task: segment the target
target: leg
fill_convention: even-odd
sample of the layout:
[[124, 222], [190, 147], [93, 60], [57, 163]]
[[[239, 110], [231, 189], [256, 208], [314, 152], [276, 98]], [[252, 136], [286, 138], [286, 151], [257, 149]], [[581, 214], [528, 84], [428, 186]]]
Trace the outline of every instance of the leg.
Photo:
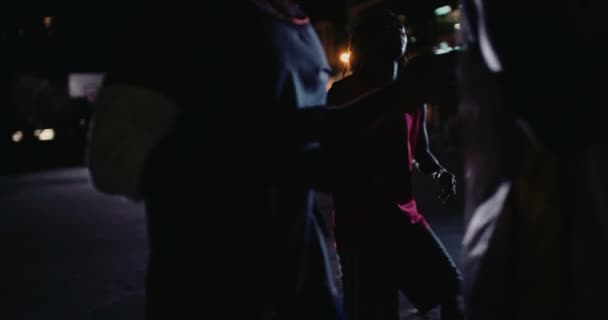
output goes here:
[[459, 271], [440, 241], [429, 227], [422, 223], [412, 224], [407, 221], [402, 221], [396, 234], [398, 238], [394, 241], [399, 270], [399, 287], [421, 312], [426, 312], [435, 307], [441, 306], [442, 320], [463, 319], [462, 309], [459, 302], [462, 278]]
[[290, 319], [294, 319], [345, 320], [344, 312], [339, 298], [338, 291], [334, 284], [335, 278], [329, 259], [330, 249], [328, 246], [325, 236], [321, 231], [318, 223], [315, 223], [316, 227], [310, 239], [308, 259], [305, 263], [307, 266], [307, 278], [303, 282], [302, 292], [298, 300], [303, 304], [298, 307], [297, 315], [293, 315]]
[[398, 320], [398, 288], [391, 271], [391, 264], [389, 260], [388, 251], [381, 248], [350, 248], [339, 251], [342, 265], [343, 277], [344, 303], [346, 313], [351, 320]]

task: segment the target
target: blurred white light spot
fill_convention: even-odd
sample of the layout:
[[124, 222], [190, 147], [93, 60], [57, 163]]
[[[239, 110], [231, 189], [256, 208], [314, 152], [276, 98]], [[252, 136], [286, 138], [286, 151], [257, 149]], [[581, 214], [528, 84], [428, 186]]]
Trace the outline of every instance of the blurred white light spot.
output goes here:
[[49, 141], [54, 139], [55, 135], [55, 131], [52, 129], [44, 129], [42, 130], [36, 130], [40, 132], [39, 133], [37, 136], [40, 141]]
[[69, 94], [71, 98], [85, 98], [92, 102], [94, 101], [97, 93], [101, 87], [105, 76], [105, 74], [101, 73], [73, 73], [68, 75], [68, 86]]
[[435, 54], [438, 55], [448, 53], [454, 50], [454, 48], [449, 46], [447, 42], [440, 42], [438, 46], [434, 51]]
[[446, 48], [442, 49], [440, 48], [435, 50], [435, 54], [438, 55], [445, 54], [450, 52], [453, 51], [453, 48]]
[[351, 53], [349, 52], [344, 52], [340, 55], [340, 59], [344, 64], [349, 63], [350, 59], [350, 57]]
[[23, 132], [21, 131], [15, 131], [12, 136], [12, 140], [17, 143], [18, 142], [20, 142], [23, 138]]
[[33, 130], [35, 131], [33, 132], [36, 137], [38, 137], [42, 131], [43, 130], [38, 129], [37, 130]]
[[410, 42], [415, 43], [417, 41], [416, 37], [412, 36], [409, 38]]
[[435, 15], [440, 16], [445, 15], [451, 12], [452, 10], [451, 6], [447, 5], [440, 7], [435, 9]]
[[454, 27], [456, 30], [460, 30], [460, 23], [456, 23], [455, 25], [454, 23]]

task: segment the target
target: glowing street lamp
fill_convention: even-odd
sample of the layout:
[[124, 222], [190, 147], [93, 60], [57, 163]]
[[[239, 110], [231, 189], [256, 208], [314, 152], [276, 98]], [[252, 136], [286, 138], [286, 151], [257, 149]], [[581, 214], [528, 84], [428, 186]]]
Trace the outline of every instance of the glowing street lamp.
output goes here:
[[340, 61], [344, 63], [344, 64], [348, 64], [350, 60], [350, 57], [351, 53], [349, 52], [342, 52], [340, 56]]

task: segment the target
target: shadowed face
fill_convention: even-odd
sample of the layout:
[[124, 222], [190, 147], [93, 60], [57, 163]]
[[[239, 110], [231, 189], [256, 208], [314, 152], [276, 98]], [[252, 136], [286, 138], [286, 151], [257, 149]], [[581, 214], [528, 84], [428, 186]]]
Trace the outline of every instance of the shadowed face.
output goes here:
[[351, 48], [353, 55], [354, 68], [362, 64], [393, 63], [402, 57], [405, 53], [407, 46], [407, 37], [405, 29], [403, 25], [394, 14], [387, 12], [382, 13], [367, 17], [363, 17], [358, 25], [354, 30], [351, 42]]

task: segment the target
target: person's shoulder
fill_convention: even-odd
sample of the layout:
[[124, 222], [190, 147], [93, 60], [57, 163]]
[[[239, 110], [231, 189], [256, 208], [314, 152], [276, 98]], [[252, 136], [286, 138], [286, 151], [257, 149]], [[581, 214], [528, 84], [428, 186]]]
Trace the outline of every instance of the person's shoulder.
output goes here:
[[350, 75], [338, 80], [334, 81], [331, 86], [329, 90], [329, 94], [333, 94], [337, 92], [340, 92], [344, 90], [353, 85], [354, 81], [354, 77]]
[[349, 93], [352, 91], [347, 88], [352, 87], [353, 79], [350, 75], [346, 77], [341, 79], [333, 82], [328, 92], [328, 103], [331, 105], [335, 105], [344, 103], [348, 99]]

